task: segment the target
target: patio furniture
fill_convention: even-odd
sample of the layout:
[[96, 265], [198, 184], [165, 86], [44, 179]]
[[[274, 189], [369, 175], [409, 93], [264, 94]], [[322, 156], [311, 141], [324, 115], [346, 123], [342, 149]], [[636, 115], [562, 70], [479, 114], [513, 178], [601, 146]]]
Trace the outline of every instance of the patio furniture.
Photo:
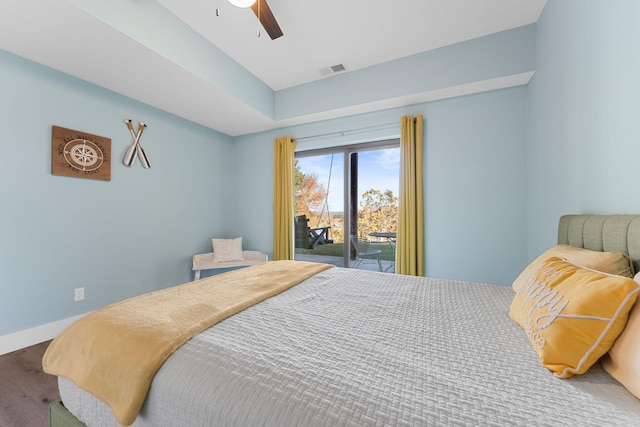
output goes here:
[[319, 245], [328, 244], [332, 244], [333, 240], [329, 239], [328, 232], [331, 227], [320, 227], [310, 228], [308, 225], [308, 220], [305, 215], [300, 215], [295, 217], [295, 248], [312, 249]]
[[378, 269], [381, 273], [383, 270], [380, 256], [382, 252], [380, 249], [372, 249], [370, 246], [370, 241], [366, 239], [359, 238], [355, 235], [351, 235], [350, 238], [352, 246], [355, 252], [355, 258], [351, 264], [351, 268], [356, 268], [360, 265], [367, 260], [377, 261], [378, 265]]
[[[395, 252], [397, 237], [397, 232], [370, 232], [369, 236], [373, 237], [386, 239], [395, 254]], [[395, 271], [395, 256], [394, 254], [394, 259], [385, 270], [385, 272], [389, 272], [391, 270]]]

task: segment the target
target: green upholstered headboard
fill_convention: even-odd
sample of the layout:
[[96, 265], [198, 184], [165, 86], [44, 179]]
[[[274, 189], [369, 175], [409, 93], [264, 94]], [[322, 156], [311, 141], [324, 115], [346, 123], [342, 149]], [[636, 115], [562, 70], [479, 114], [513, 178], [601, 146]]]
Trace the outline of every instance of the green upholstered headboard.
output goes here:
[[564, 244], [587, 249], [604, 252], [619, 252], [628, 255], [634, 263], [635, 272], [640, 271], [640, 215], [565, 215], [560, 218], [558, 230], [558, 244]]

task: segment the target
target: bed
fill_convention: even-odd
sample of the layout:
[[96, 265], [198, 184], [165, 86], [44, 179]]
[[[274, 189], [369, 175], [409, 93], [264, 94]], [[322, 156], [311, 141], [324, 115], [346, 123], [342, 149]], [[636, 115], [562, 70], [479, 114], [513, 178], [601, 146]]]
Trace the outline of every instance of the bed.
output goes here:
[[[596, 361], [585, 373], [561, 380], [543, 365], [527, 333], [509, 316], [515, 293], [511, 287], [431, 278], [422, 278], [329, 267], [289, 289], [241, 311], [200, 332], [177, 348], [158, 370], [133, 426], [299, 426], [332, 425], [347, 426], [376, 425], [412, 426], [421, 425], [569, 425], [640, 425], [640, 401]], [[637, 271], [640, 258], [640, 215], [571, 215], [560, 218], [557, 243], [596, 252], [614, 252], [626, 255]], [[50, 406], [50, 426], [119, 426], [110, 407], [63, 376], [58, 377], [61, 400]], [[622, 316], [623, 329], [627, 318]]]

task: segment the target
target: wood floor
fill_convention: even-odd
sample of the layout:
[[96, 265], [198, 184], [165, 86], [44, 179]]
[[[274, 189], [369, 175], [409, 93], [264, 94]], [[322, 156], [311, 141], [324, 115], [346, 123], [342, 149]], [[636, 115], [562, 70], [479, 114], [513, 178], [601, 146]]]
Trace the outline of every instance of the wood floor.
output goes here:
[[33, 346], [0, 356], [0, 427], [48, 427], [48, 404], [52, 401], [59, 399], [59, 394], [56, 377], [48, 375], [42, 371], [42, 357], [50, 341]]

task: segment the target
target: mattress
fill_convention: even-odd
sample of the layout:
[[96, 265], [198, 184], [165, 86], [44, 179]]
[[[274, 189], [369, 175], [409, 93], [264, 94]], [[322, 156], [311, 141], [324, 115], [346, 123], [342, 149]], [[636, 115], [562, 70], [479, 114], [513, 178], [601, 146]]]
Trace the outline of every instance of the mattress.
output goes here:
[[[159, 369], [135, 426], [340, 426], [385, 425], [404, 426], [427, 425], [581, 425], [637, 425], [640, 418], [640, 402], [596, 364], [584, 375], [559, 380], [543, 367], [521, 328], [508, 317], [509, 306], [514, 294], [510, 287], [335, 268], [320, 273], [289, 290], [241, 312], [200, 333], [176, 351]], [[60, 395], [67, 409], [88, 426], [118, 426], [107, 405], [60, 377]]]

